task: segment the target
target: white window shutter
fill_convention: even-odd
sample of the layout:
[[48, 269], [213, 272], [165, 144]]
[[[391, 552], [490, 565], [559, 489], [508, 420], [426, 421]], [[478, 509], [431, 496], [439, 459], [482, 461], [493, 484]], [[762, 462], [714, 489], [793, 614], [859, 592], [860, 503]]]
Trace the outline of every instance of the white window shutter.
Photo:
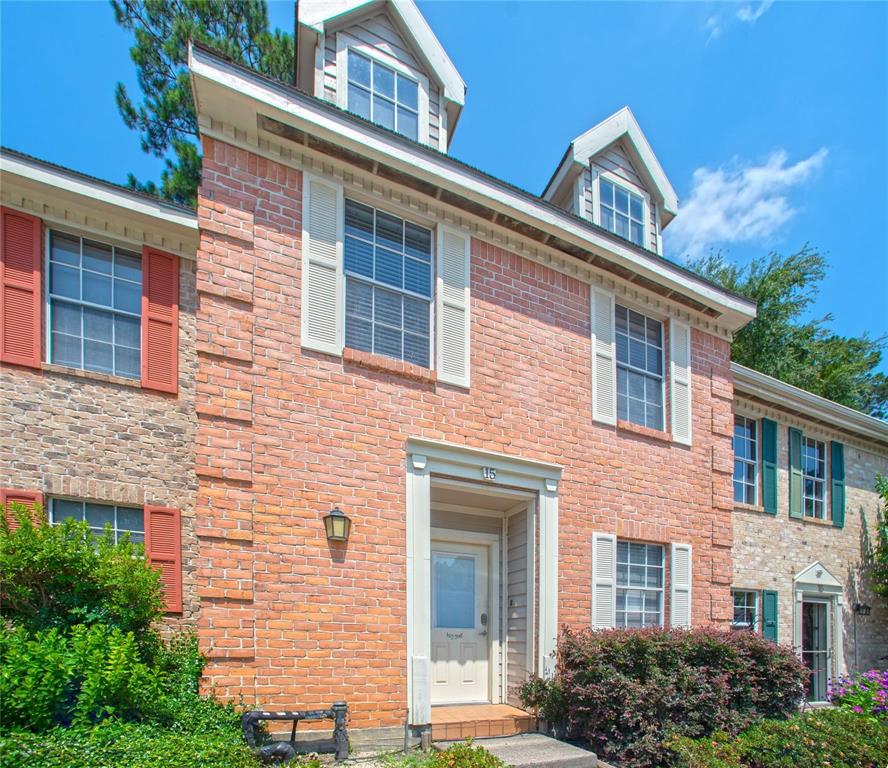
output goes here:
[[302, 287], [302, 304], [301, 343], [303, 347], [330, 354], [341, 355], [343, 346], [342, 311], [342, 293], [343, 225], [344, 207], [342, 186], [307, 175], [303, 176]]
[[470, 238], [467, 233], [445, 226], [438, 227], [436, 312], [437, 359], [436, 364], [437, 377], [440, 381], [469, 388], [470, 378], [470, 334], [471, 328], [470, 305]]
[[613, 534], [593, 533], [592, 572], [592, 629], [603, 629], [614, 628], [616, 621], [616, 573], [617, 539]]
[[671, 565], [671, 627], [691, 627], [692, 564], [692, 549], [690, 544], [684, 544], [672, 543], [670, 555]]
[[670, 401], [672, 437], [675, 442], [691, 445], [692, 408], [691, 389], [691, 331], [688, 325], [675, 321], [669, 321], [670, 372], [671, 394]]
[[615, 319], [614, 298], [613, 294], [592, 287], [591, 294], [592, 400], [593, 420], [616, 425], [617, 415], [616, 364], [614, 323]]

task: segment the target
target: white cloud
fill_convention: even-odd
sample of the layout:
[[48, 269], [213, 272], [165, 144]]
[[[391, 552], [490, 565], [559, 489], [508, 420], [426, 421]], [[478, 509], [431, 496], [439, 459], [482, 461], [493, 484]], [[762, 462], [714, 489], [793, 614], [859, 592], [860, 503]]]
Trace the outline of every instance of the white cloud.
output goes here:
[[811, 156], [792, 165], [788, 165], [788, 153], [782, 149], [774, 152], [760, 165], [734, 161], [727, 167], [713, 169], [702, 167], [694, 171], [691, 192], [675, 220], [664, 233], [668, 252], [695, 258], [715, 245], [759, 241], [771, 236], [799, 211], [791, 205], [788, 195], [791, 190], [805, 184], [825, 161], [829, 151], [823, 147]]
[[753, 9], [752, 5], [748, 4], [741, 7], [738, 11], [736, 15], [739, 20], [748, 23], [754, 23], [769, 10], [775, 0], [762, 0], [757, 8]]
[[721, 26], [717, 16], [713, 15], [708, 18], [705, 24], [705, 29], [709, 31], [709, 34], [706, 42], [707, 44], [721, 35]]

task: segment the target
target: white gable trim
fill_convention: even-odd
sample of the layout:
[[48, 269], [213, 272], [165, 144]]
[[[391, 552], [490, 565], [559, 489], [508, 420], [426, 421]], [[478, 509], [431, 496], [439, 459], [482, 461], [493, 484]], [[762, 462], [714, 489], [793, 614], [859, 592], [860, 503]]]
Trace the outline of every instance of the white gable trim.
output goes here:
[[569, 150], [557, 172], [547, 186], [542, 196], [548, 200], [575, 164], [585, 166], [591, 158], [622, 138], [635, 168], [651, 185], [661, 199], [666, 222], [678, 213], [678, 200], [677, 195], [629, 107], [625, 107], [620, 110], [572, 141]]
[[818, 560], [810, 565], [794, 577], [794, 582], [798, 588], [804, 586], [814, 586], [821, 588], [833, 590], [834, 589], [842, 590], [842, 585]]
[[299, 21], [323, 35], [333, 21], [339, 28], [346, 17], [355, 12], [364, 13], [376, 7], [390, 11], [396, 21], [443, 88], [445, 98], [461, 106], [465, 103], [466, 85], [452, 61], [413, 0], [307, 0], [299, 2]]

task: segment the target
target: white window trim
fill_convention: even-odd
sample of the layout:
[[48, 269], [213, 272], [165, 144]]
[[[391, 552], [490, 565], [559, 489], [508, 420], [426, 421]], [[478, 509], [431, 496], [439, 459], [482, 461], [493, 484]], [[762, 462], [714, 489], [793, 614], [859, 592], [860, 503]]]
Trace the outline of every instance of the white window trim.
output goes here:
[[[591, 166], [590, 159], [590, 168], [592, 180], [593, 223], [602, 227], [600, 207], [600, 182], [601, 178], [642, 198], [643, 209], [642, 214], [642, 243], [640, 247], [650, 251], [650, 224], [651, 196], [645, 189], [610, 171], [602, 171]], [[658, 232], [658, 253], [660, 240]], [[635, 243], [627, 238], [627, 242]]]
[[429, 80], [425, 75], [382, 51], [363, 42], [343, 32], [336, 32], [336, 92], [337, 106], [344, 110], [348, 110], [348, 50], [352, 50], [418, 82], [418, 142], [429, 145]]
[[[801, 472], [802, 482], [801, 491], [802, 519], [816, 520], [826, 522], [832, 521], [832, 512], [830, 504], [830, 490], [832, 472], [831, 461], [830, 438], [816, 434], [811, 434], [802, 427], [801, 446], [802, 455], [800, 458], [802, 462]], [[805, 479], [812, 476], [806, 475], [804, 468], [804, 460], [805, 444], [807, 439], [822, 444], [824, 448], [824, 461], [823, 496], [822, 500], [823, 508], [823, 516], [819, 517], [806, 515], [806, 508]]]
[[[61, 363], [52, 362], [52, 301], [50, 284], [51, 264], [51, 236], [54, 232], [83, 240], [87, 239], [104, 245], [138, 254], [142, 263], [142, 279], [144, 292], [144, 264], [142, 246], [136, 243], [112, 237], [106, 237], [89, 233], [70, 226], [51, 224], [43, 227], [43, 272], [42, 287], [44, 311], [44, 326], [42, 332], [43, 338], [41, 358], [44, 363], [69, 369], [102, 375], [108, 375], [134, 382], [141, 383], [142, 368], [144, 363], [140, 348], [139, 377], [131, 377], [120, 374], [107, 374], [82, 367], [75, 367]], [[140, 331], [144, 319], [141, 306], [139, 315]], [[115, 311], [109, 307], [108, 311]]]
[[[671, 413], [671, 402], [667, 411], [668, 393], [666, 388], [667, 372], [667, 365], [671, 367], [671, 357], [667, 352], [667, 332], [670, 316], [642, 308], [631, 302], [624, 301], [619, 297], [614, 297], [614, 329], [613, 333], [614, 341], [613, 351], [614, 357], [614, 374], [617, 381], [620, 364], [618, 359], [616, 345], [616, 309], [618, 305], [661, 323], [661, 398], [663, 414], [663, 421], [659, 431], [670, 431], [667, 422], [667, 413]], [[616, 418], [619, 422], [619, 392], [618, 387], [615, 391], [615, 402]], [[626, 421], [632, 424], [636, 424], [628, 419]], [[648, 428], [646, 425], [636, 425]]]
[[[388, 207], [380, 207], [378, 202], [366, 195], [352, 194], [348, 191], [344, 191], [342, 201], [342, 267], [339, 274], [340, 284], [339, 294], [341, 298], [339, 310], [340, 326], [342, 330], [342, 346], [346, 349], [345, 336], [347, 308], [346, 296], [348, 275], [345, 268], [345, 235], [344, 224], [346, 200], [350, 200], [399, 218], [405, 222], [431, 230], [432, 243], [431, 256], [431, 295], [429, 299], [429, 365], [426, 369], [434, 372], [437, 368], [436, 353], [436, 340], [438, 336], [436, 305], [436, 297], [439, 290], [436, 265], [439, 246], [439, 233], [440, 227], [421, 217], [415, 217], [396, 206]], [[377, 281], [352, 275], [352, 279], [363, 280], [367, 284], [404, 295], [425, 300], [425, 298]], [[402, 359], [401, 362], [409, 362]]]
[[[145, 517], [145, 505], [113, 502], [58, 495], [48, 497], [48, 520], [51, 525], [59, 525], [61, 521], [55, 521], [55, 501], [62, 501], [74, 502], [82, 505], [85, 512], [85, 504], [94, 504], [113, 508], [115, 522], [112, 528], [115, 543], [118, 543], [120, 533], [133, 533], [128, 529], [118, 529], [117, 524], [118, 508], [137, 509], [142, 512], [143, 520], [143, 530], [135, 533], [141, 533], [144, 538], [146, 534], [147, 524]], [[87, 522], [83, 517], [80, 522]], [[142, 544], [144, 542], [132, 542]]]
[[762, 632], [762, 618], [761, 609], [762, 603], [761, 590], [748, 588], [736, 587], [731, 587], [732, 605], [732, 613], [733, 615], [734, 599], [735, 593], [752, 593], [755, 597], [753, 608], [754, 613], [753, 618], [753, 623], [751, 628], [744, 624], [735, 623], [732, 615], [731, 625], [732, 629], [750, 629], [755, 632], [761, 634]]
[[[666, 622], [665, 611], [665, 597], [667, 581], [667, 567], [666, 546], [660, 543], [615, 537], [614, 542], [614, 561], [615, 565], [614, 582], [614, 628], [629, 628], [618, 623], [616, 618], [618, 594], [619, 590], [639, 590], [645, 592], [659, 592], [659, 603], [658, 607], [659, 621], [657, 625], [646, 625], [664, 627]], [[618, 576], [619, 548], [620, 543], [652, 545], [658, 547], [661, 552], [661, 587], [657, 588], [647, 587], [635, 587], [627, 585], [620, 585]]]
[[[733, 449], [734, 430], [736, 425], [736, 418], [742, 418], [755, 424], [756, 432], [755, 437], [756, 457], [754, 462], [742, 459], [746, 463], [754, 463], [754, 499], [751, 503], [752, 507], [761, 505], [761, 456], [762, 452], [761, 439], [761, 419], [757, 417], [740, 412], [733, 412], [732, 429], [732, 453]], [[735, 499], [734, 504], [748, 504], [751, 502], [739, 502]], [[732, 474], [732, 487], [733, 485], [733, 472]]]

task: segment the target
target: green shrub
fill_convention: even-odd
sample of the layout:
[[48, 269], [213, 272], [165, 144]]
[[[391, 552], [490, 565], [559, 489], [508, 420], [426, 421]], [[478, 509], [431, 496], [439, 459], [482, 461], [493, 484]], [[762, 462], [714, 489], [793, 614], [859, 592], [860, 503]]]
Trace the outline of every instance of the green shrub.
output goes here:
[[390, 755], [383, 761], [387, 768], [506, 768], [505, 763], [481, 747], [472, 745], [471, 740], [453, 745], [442, 751], [433, 750], [425, 754], [416, 753], [405, 756], [399, 755]]
[[164, 700], [160, 677], [140, 660], [138, 648], [133, 634], [100, 625], [87, 626], [74, 626], [67, 636], [56, 629], [42, 630], [32, 634], [24, 627], [0, 628], [0, 699], [3, 703], [3, 729], [18, 727], [39, 731], [58, 725], [93, 723], [113, 715], [127, 720], [162, 716]]
[[124, 723], [114, 719], [92, 727], [57, 728], [45, 733], [14, 732], [0, 738], [0, 768], [87, 768], [224, 768], [258, 768], [258, 764], [236, 731], [227, 734], [183, 733], [146, 724]]
[[826, 709], [807, 712], [785, 721], [765, 720], [737, 736], [729, 736], [722, 732], [703, 739], [675, 738], [669, 745], [679, 758], [679, 764], [691, 768], [825, 768], [885, 768], [888, 764], [888, 727], [852, 713]]
[[566, 629], [559, 640], [556, 675], [549, 683], [533, 678], [518, 691], [524, 705], [534, 709], [565, 735], [585, 739], [600, 756], [626, 767], [675, 764], [675, 754], [664, 746], [665, 741], [675, 736], [701, 737], [720, 731], [738, 733], [763, 717], [784, 718], [794, 713], [802, 699], [807, 672], [789, 648], [780, 647], [754, 633], [710, 630], [642, 630], [574, 631]]
[[11, 530], [4, 515], [0, 515], [0, 616], [34, 631], [55, 627], [62, 628], [100, 623], [136, 634], [140, 642], [152, 623], [162, 615], [161, 584], [159, 573], [143, 558], [143, 545], [130, 543], [127, 538], [116, 544], [109, 530], [100, 536], [93, 536], [85, 522], [66, 520], [58, 525], [50, 525], [37, 506], [33, 511], [20, 504], [11, 504], [11, 510], [19, 522], [19, 527]]

